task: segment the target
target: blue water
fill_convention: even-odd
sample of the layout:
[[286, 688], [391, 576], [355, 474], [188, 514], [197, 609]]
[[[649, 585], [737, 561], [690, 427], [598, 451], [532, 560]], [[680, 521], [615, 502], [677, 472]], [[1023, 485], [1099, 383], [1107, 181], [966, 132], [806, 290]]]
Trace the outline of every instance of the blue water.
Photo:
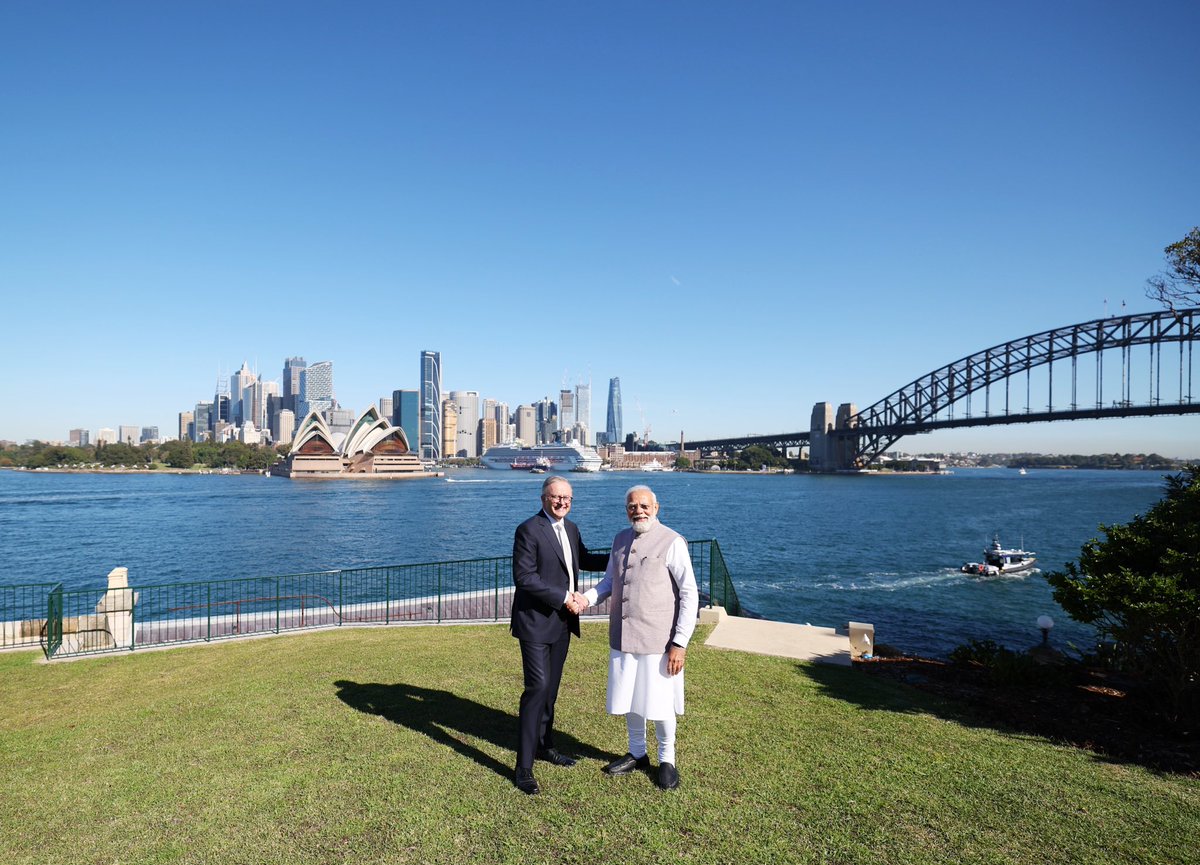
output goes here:
[[[1061, 568], [1104, 523], [1126, 522], [1161, 498], [1163, 478], [1158, 472], [1127, 472], [979, 469], [949, 475], [880, 477], [613, 473], [571, 476], [576, 500], [572, 513], [589, 547], [605, 547], [624, 523], [623, 494], [630, 485], [648, 481], [660, 497], [662, 521], [691, 539], [718, 539], [743, 603], [771, 619], [831, 626], [852, 620], [874, 623], [878, 641], [926, 655], [941, 656], [970, 639], [988, 639], [1021, 649], [1041, 640], [1034, 622], [1043, 613], [1055, 618], [1054, 643], [1088, 645], [1091, 633], [1062, 614], [1041, 574], [993, 579], [968, 578], [957, 570], [964, 561], [977, 560], [996, 531], [1004, 544], [1035, 550], [1044, 569]], [[451, 470], [445, 479], [397, 481], [296, 481], [258, 476], [62, 474], [0, 471], [0, 585], [60, 581], [68, 588], [99, 587], [112, 567], [127, 566], [133, 585], [509, 555], [515, 523], [536, 511], [542, 475], [481, 469]]]

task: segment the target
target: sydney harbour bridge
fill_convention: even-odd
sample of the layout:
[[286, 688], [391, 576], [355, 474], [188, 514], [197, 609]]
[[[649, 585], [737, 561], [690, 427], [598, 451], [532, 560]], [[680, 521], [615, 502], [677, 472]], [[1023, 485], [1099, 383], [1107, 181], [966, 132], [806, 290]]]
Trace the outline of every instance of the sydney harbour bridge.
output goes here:
[[686, 442], [690, 449], [738, 448], [756, 444], [782, 449], [807, 446], [813, 471], [856, 471], [871, 465], [902, 437], [944, 429], [1005, 424], [1160, 415], [1180, 415], [1200, 412], [1200, 395], [1194, 387], [1194, 355], [1200, 335], [1200, 307], [1108, 317], [1044, 331], [987, 348], [922, 375], [864, 409], [843, 402], [835, 411], [829, 402], [814, 405], [808, 431]]

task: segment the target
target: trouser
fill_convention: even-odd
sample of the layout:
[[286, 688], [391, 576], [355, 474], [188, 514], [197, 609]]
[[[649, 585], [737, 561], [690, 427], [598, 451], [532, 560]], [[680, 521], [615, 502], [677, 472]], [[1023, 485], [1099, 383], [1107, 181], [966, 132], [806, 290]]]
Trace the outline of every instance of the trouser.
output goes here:
[[519, 706], [519, 738], [516, 764], [518, 768], [532, 768], [537, 751], [553, 748], [553, 726], [555, 707], [565, 661], [569, 649], [570, 631], [564, 629], [563, 635], [555, 643], [540, 643], [520, 640], [524, 680], [524, 687]]

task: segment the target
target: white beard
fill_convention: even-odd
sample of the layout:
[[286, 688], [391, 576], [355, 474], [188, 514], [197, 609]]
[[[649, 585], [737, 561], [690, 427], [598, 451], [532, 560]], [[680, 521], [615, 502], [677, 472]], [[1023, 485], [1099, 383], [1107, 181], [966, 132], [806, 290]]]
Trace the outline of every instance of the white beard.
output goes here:
[[658, 524], [657, 518], [651, 518], [646, 520], [632, 522], [632, 527], [635, 534], [644, 534]]

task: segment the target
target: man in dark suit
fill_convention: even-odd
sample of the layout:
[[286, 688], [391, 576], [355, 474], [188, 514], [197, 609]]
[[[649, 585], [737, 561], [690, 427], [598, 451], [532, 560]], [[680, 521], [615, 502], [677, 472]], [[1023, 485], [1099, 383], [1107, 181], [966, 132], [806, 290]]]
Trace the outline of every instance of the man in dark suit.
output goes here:
[[519, 710], [519, 740], [514, 782], [523, 793], [536, 794], [540, 790], [533, 773], [534, 757], [561, 766], [573, 766], [576, 760], [553, 748], [554, 710], [571, 634], [580, 635], [578, 613], [586, 604], [578, 590], [579, 570], [603, 571], [607, 568], [608, 554], [590, 554], [583, 544], [577, 526], [565, 518], [572, 505], [572, 488], [565, 478], [550, 475], [542, 485], [542, 510], [516, 527], [512, 559], [515, 590], [512, 603], [511, 631], [520, 642], [524, 680]]

